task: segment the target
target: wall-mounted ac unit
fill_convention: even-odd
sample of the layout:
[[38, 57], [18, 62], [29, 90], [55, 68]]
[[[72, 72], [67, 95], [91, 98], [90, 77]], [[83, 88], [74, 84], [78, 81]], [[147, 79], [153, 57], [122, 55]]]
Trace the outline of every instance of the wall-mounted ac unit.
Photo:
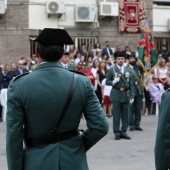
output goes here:
[[0, 0], [0, 15], [2, 15], [6, 13], [7, 4], [6, 0]]
[[65, 12], [65, 8], [64, 1], [62, 0], [49, 0], [47, 1], [46, 2], [46, 13], [49, 14], [64, 14]]
[[99, 16], [118, 16], [118, 2], [100, 2], [99, 5]]
[[95, 5], [91, 6], [93, 5], [90, 6], [86, 5], [76, 5], [75, 8], [75, 21], [78, 22], [93, 22], [96, 14], [96, 7]]

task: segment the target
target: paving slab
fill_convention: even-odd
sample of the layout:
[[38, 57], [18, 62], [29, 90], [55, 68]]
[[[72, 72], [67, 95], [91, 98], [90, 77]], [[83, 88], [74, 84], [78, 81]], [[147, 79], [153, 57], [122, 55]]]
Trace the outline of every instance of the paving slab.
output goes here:
[[[87, 152], [87, 157], [90, 170], [146, 170], [155, 170], [154, 159], [154, 152], [155, 138], [157, 125], [158, 117], [154, 115], [147, 116], [142, 116], [141, 127], [145, 130], [141, 132], [139, 131], [128, 132], [128, 134], [133, 140], [128, 140], [122, 139], [115, 142], [112, 127], [112, 118], [109, 118], [108, 121], [110, 126], [108, 134], [101, 140], [92, 148]], [[0, 125], [0, 170], [7, 170], [6, 154], [5, 150], [6, 142], [5, 138], [6, 130], [6, 124], [1, 122]], [[82, 119], [80, 124], [80, 128], [86, 129], [86, 120]]]

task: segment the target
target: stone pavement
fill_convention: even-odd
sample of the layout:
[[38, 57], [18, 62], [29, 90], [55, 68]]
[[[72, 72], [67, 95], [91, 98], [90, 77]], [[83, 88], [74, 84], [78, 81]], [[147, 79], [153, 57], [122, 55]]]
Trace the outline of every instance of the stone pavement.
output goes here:
[[[133, 132], [128, 132], [128, 134], [133, 140], [126, 140], [122, 139], [119, 141], [115, 141], [112, 130], [112, 118], [108, 120], [110, 125], [110, 129], [108, 134], [103, 139], [87, 152], [87, 155], [89, 167], [90, 170], [155, 170], [154, 163], [154, 149], [156, 130], [157, 125], [158, 117], [153, 115], [147, 116], [142, 116], [142, 120], [141, 127], [145, 130], [142, 132], [135, 131]], [[7, 170], [6, 160], [5, 145], [5, 134], [6, 132], [5, 123], [0, 123], [0, 170]], [[86, 123], [84, 119], [82, 119], [80, 127], [85, 129]]]

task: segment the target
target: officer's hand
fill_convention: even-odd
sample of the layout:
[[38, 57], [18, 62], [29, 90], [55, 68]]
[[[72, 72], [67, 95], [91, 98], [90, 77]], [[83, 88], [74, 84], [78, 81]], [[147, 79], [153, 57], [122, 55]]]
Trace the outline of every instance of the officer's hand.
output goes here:
[[119, 83], [120, 78], [119, 77], [115, 77], [112, 83], [114, 86], [118, 81]]
[[130, 104], [132, 104], [134, 102], [134, 98], [131, 98], [130, 100]]

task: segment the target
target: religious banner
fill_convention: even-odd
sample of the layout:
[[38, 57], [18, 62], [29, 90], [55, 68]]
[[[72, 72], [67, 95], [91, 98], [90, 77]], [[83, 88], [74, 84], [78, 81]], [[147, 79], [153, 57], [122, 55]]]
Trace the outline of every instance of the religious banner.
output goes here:
[[145, 0], [119, 0], [119, 31], [122, 33], [141, 33], [142, 28], [144, 23], [144, 13], [146, 9], [146, 7]]
[[148, 22], [146, 21], [143, 28], [141, 35], [141, 38], [139, 43], [138, 54], [138, 58], [140, 63], [142, 67], [145, 72], [151, 72], [154, 67], [157, 63], [158, 62], [158, 58], [156, 54], [156, 51], [154, 42], [148, 25]]

